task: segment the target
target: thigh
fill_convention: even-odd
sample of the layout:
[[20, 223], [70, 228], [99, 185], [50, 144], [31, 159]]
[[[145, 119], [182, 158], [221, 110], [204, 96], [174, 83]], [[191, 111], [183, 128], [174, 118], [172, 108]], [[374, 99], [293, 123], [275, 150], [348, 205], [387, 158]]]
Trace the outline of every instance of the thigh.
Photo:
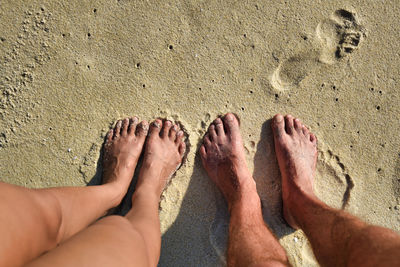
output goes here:
[[0, 234], [1, 238], [0, 247], [0, 266], [17, 266], [25, 263], [46, 251], [55, 247], [58, 233], [56, 229], [58, 229], [61, 220], [58, 211], [56, 200], [49, 194], [44, 192], [40, 194], [40, 190], [35, 190], [0, 182]]
[[139, 232], [135, 230], [131, 223], [123, 217], [119, 216], [110, 216], [100, 220], [77, 234], [56, 248], [43, 255], [32, 262], [28, 266], [123, 266], [149, 266], [148, 252], [142, 236]]

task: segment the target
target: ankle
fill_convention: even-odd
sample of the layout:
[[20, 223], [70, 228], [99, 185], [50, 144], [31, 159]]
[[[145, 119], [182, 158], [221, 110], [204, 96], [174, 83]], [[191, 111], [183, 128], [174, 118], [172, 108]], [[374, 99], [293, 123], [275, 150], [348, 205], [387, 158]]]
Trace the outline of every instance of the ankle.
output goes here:
[[148, 200], [149, 202], [154, 200], [155, 201], [159, 202], [160, 200], [160, 196], [152, 186], [148, 184], [144, 184], [136, 188], [134, 193], [132, 196], [132, 201], [134, 201], [136, 199], [143, 198]]
[[310, 194], [309, 192], [305, 193], [304, 191], [300, 190], [296, 190], [290, 193], [292, 194], [287, 198], [283, 199], [285, 207], [289, 210], [291, 215], [301, 229], [304, 229], [304, 222], [306, 222], [308, 218], [311, 213], [320, 212], [328, 206], [319, 199], [318, 199], [314, 193]]
[[230, 213], [231, 214], [237, 212], [243, 214], [248, 214], [257, 213], [261, 211], [261, 202], [255, 186], [255, 183], [254, 185], [250, 184], [247, 185], [242, 187], [240, 191], [237, 195], [236, 198], [228, 202], [228, 209]]

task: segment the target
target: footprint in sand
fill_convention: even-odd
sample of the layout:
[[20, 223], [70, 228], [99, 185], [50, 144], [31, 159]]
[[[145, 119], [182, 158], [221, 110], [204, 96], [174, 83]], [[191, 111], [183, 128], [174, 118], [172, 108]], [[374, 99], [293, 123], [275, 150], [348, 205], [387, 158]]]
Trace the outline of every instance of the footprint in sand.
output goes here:
[[319, 156], [317, 166], [315, 182], [315, 193], [319, 198], [332, 207], [344, 210], [349, 203], [351, 195], [351, 192], [354, 186], [353, 178], [348, 173], [345, 166], [341, 161], [338, 155], [334, 154], [330, 149], [324, 149], [319, 152]]
[[309, 51], [297, 56], [292, 57], [281, 63], [271, 76], [270, 81], [272, 86], [279, 91], [286, 90], [296, 86], [310, 73], [319, 68], [321, 64], [334, 64], [339, 60], [347, 56], [357, 49], [362, 41], [366, 36], [365, 28], [360, 24], [359, 19], [356, 13], [343, 9], [339, 9], [332, 14], [329, 19], [324, 20], [319, 23], [316, 29], [316, 44]]

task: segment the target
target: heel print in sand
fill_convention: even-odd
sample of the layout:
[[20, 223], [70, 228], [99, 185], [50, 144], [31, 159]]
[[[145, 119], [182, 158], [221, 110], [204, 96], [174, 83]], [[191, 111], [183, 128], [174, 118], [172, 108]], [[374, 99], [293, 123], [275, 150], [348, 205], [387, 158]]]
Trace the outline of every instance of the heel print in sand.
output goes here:
[[229, 213], [225, 202], [221, 194], [219, 192], [215, 194], [216, 196], [216, 213], [215, 218], [209, 229], [209, 236], [210, 242], [212, 246], [216, 252], [220, 260], [221, 266], [226, 266], [226, 254], [228, 242], [229, 226]]
[[281, 63], [271, 76], [270, 81], [273, 87], [279, 91], [286, 90], [298, 86], [301, 81], [310, 73], [316, 70], [322, 64], [334, 64], [339, 60], [344, 58], [357, 49], [362, 41], [366, 36], [365, 28], [360, 23], [357, 14], [353, 12], [343, 9], [339, 9], [334, 12], [329, 19], [324, 20], [319, 23], [316, 29], [315, 37], [315, 47], [311, 47], [309, 51], [297, 56], [292, 57]]

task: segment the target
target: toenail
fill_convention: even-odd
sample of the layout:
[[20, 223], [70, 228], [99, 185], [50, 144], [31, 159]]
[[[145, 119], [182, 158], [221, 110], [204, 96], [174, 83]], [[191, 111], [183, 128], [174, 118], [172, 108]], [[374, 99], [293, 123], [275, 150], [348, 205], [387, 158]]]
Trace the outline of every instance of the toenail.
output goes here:
[[143, 123], [139, 126], [145, 131], [147, 131], [149, 127], [148, 126], [147, 124], [143, 124]]
[[180, 136], [184, 135], [183, 134], [182, 130], [181, 132], [180, 130], [177, 135]]
[[116, 126], [119, 127], [123, 126], [122, 125], [122, 121], [120, 120], [118, 121]]
[[215, 121], [216, 124], [221, 124], [222, 122], [220, 118], [217, 118]]
[[133, 117], [132, 122], [132, 123], [136, 124], [138, 122], [138, 118], [137, 117]]
[[234, 119], [234, 118], [233, 114], [229, 113], [226, 115], [226, 119], [229, 121], [233, 121]]
[[171, 121], [168, 120], [165, 122], [166, 126], [170, 126], [171, 125]]
[[175, 131], [179, 130], [178, 129], [178, 128], [175, 124], [172, 129]]
[[161, 124], [157, 121], [155, 121], [153, 125], [155, 126], [153, 127], [160, 128], [161, 126]]
[[277, 114], [275, 118], [276, 122], [282, 122], [283, 121], [283, 117], [280, 113], [278, 116]]

